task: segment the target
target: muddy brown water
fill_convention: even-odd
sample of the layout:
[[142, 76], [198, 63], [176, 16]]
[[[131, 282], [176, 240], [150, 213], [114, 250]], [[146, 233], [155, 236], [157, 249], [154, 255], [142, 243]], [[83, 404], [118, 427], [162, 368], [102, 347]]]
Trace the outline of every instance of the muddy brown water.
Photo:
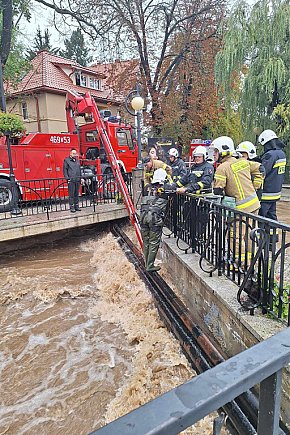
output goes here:
[[[0, 434], [85, 434], [107, 423], [191, 378], [194, 374], [180, 350], [179, 344], [165, 328], [159, 317], [150, 294], [110, 233], [103, 233], [96, 236], [89, 234], [78, 236], [52, 244], [0, 257], [0, 341], [0, 382], [1, 386], [0, 411]], [[212, 422], [207, 418], [188, 433], [212, 434]]]

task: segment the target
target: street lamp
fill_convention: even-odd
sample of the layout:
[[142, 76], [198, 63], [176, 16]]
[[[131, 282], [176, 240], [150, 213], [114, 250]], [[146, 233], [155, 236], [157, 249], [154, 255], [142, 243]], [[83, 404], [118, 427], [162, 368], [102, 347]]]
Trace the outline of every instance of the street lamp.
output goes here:
[[[136, 116], [137, 122], [137, 135], [138, 155], [138, 161], [142, 160], [141, 159], [141, 114], [145, 104], [144, 100], [140, 95], [139, 89], [139, 85], [137, 84], [135, 89], [130, 92], [127, 96], [125, 102], [126, 109], [131, 115]], [[130, 109], [129, 105], [129, 101], [130, 102], [132, 109], [133, 107], [134, 112]]]

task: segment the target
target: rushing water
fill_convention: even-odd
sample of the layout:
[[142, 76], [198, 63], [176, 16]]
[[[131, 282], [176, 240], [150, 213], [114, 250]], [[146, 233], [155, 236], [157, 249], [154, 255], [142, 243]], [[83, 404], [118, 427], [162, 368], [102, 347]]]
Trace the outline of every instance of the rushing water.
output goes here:
[[[0, 381], [1, 385], [0, 434], [85, 434], [145, 403], [151, 399], [191, 378], [194, 374], [180, 350], [178, 343], [168, 332], [160, 320], [150, 294], [110, 233], [96, 236], [82, 234], [56, 243], [1, 257], [0, 280], [1, 284], [0, 297]], [[191, 433], [210, 434], [213, 428], [208, 420], [199, 424]]]

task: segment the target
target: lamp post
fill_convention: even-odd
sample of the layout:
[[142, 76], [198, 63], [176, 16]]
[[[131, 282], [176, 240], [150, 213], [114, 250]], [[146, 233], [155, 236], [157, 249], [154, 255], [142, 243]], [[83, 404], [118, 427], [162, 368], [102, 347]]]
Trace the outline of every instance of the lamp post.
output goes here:
[[12, 155], [11, 151], [10, 132], [5, 132], [6, 140], [7, 151], [8, 157], [10, 174], [9, 174], [11, 185], [11, 195], [12, 193], [11, 204], [12, 208], [11, 209], [11, 215], [17, 215], [22, 214], [21, 210], [18, 206], [18, 190], [15, 178], [13, 167]]
[[[141, 114], [142, 110], [144, 107], [144, 100], [140, 95], [139, 89], [139, 85], [137, 83], [136, 85], [136, 89], [132, 90], [127, 96], [125, 102], [126, 109], [131, 115], [136, 116], [137, 124], [137, 134], [138, 156], [138, 161], [142, 160], [141, 159]], [[129, 106], [129, 102], [130, 102], [132, 109], [133, 107], [134, 112], [131, 110]]]

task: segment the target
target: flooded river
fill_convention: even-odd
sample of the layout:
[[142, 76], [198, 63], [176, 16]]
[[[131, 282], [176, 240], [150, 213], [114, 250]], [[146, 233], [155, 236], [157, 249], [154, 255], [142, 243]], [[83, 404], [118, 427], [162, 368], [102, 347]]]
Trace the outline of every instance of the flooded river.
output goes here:
[[[165, 328], [159, 318], [150, 294], [110, 233], [102, 233], [96, 236], [91, 233], [85, 233], [55, 243], [0, 257], [1, 264], [0, 273], [0, 333], [1, 337], [0, 360], [1, 403], [0, 412], [0, 434], [85, 434], [124, 414], [177, 385], [191, 378], [194, 373], [181, 353], [178, 343]], [[212, 432], [211, 424], [205, 421], [189, 433], [208, 434]]]

